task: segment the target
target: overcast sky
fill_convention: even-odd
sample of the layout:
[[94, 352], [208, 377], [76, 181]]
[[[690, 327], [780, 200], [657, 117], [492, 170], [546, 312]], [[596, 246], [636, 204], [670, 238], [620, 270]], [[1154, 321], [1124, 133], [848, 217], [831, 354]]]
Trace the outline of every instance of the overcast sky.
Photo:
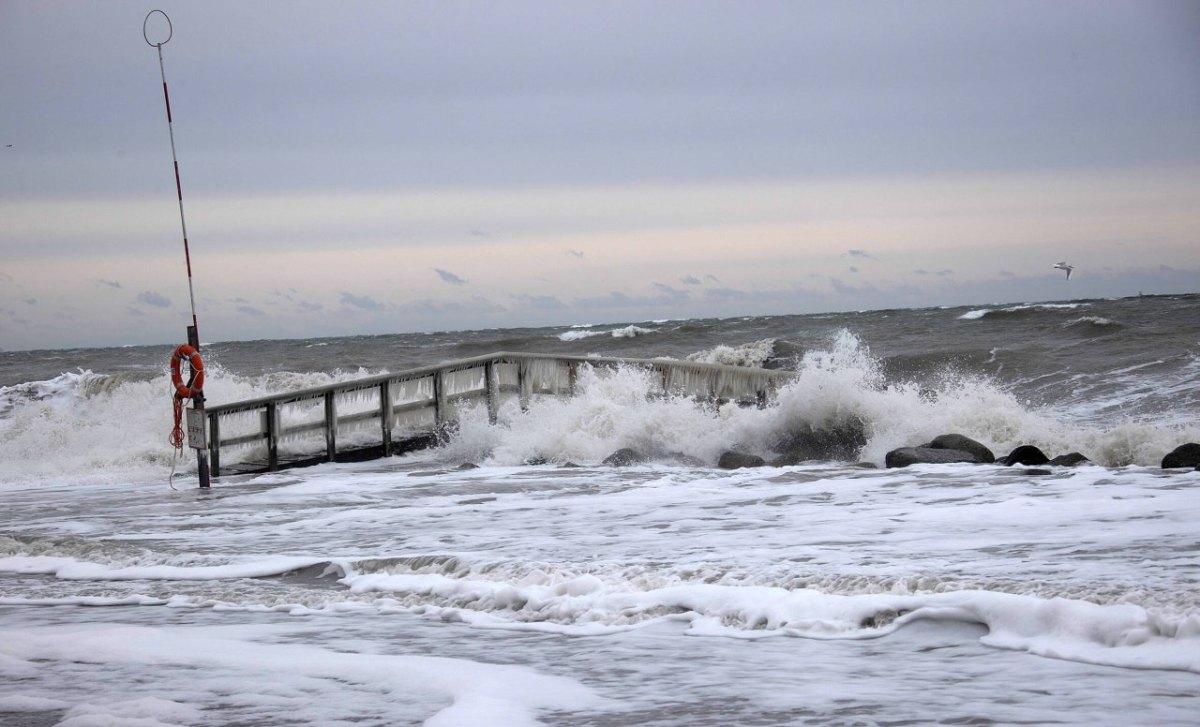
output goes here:
[[[1200, 3], [1155, 1], [729, 2], [185, 2], [154, 0], [170, 17], [175, 35], [162, 49], [170, 92], [202, 339], [212, 341], [1049, 300], [1200, 291]], [[0, 350], [178, 342], [191, 316], [158, 55], [143, 39], [143, 19], [154, 4], [0, 1]], [[166, 37], [157, 15], [147, 29], [153, 42]], [[1070, 280], [1051, 266], [1062, 259], [1077, 267]]]

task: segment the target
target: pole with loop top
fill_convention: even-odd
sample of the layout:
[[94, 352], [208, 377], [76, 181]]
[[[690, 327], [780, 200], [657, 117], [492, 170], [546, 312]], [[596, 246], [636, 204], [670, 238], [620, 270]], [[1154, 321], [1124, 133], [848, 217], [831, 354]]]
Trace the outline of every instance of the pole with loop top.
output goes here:
[[[200, 348], [190, 252], [184, 208], [180, 174], [173, 129], [173, 121], [163, 59], [162, 46], [169, 42], [173, 36], [173, 27], [167, 14], [161, 10], [156, 9], [149, 12], [143, 21], [143, 35], [145, 42], [157, 51], [166, 109], [185, 258], [192, 323], [188, 328], [188, 342], [198, 353]], [[189, 444], [197, 451], [199, 486], [204, 489], [210, 487], [210, 478], [205, 437], [204, 394], [198, 387], [192, 397], [193, 407], [189, 412], [188, 423]], [[149, 25], [151, 17], [160, 14], [166, 23], [166, 37], [158, 42], [151, 41]], [[188, 385], [190, 389], [197, 373], [193, 367]]]
[[[162, 47], [173, 38], [173, 27], [168, 16], [162, 11], [156, 9], [147, 14], [143, 24], [143, 33], [146, 43], [157, 50], [165, 102], [171, 148], [185, 256], [193, 328], [198, 329], [194, 291], [193, 287], [189, 245], [185, 218], [180, 174], [173, 131], [173, 122], [162, 52]], [[167, 38], [156, 43], [150, 40], [148, 27], [150, 18], [157, 13], [162, 16], [167, 24]]]

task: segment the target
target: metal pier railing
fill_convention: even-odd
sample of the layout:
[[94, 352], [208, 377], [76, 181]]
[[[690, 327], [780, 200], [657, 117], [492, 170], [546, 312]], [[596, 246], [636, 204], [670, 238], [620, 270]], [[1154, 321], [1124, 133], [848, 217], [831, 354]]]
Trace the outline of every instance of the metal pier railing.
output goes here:
[[522, 353], [497, 353], [435, 365], [249, 400], [207, 407], [208, 447], [211, 473], [269, 471], [330, 461], [362, 461], [432, 446], [463, 404], [483, 401], [493, 423], [503, 402], [515, 398], [524, 410], [534, 396], [574, 394], [579, 367], [613, 368], [630, 365], [651, 371], [659, 393], [764, 405], [780, 383], [790, 378], [786, 372], [685, 361], [556, 356]]

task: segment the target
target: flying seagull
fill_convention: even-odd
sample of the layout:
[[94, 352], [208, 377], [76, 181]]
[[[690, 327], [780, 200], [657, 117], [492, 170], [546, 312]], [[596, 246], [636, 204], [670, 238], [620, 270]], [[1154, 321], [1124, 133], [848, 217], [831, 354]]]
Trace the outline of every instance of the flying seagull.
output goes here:
[[1065, 262], [1059, 262], [1052, 266], [1053, 268], [1063, 270], [1066, 272], [1066, 278], [1068, 281], [1074, 268], [1074, 266], [1070, 265]]

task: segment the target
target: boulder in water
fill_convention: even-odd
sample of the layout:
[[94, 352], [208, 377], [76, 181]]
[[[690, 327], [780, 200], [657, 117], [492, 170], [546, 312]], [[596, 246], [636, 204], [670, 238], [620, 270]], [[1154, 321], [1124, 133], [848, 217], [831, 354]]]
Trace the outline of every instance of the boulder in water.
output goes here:
[[1090, 464], [1091, 460], [1085, 456], [1078, 452], [1071, 452], [1067, 454], [1057, 456], [1050, 460], [1047, 464], [1054, 466], [1059, 466], [1074, 467], [1086, 463]]
[[1190, 467], [1195, 468], [1200, 467], [1200, 444], [1196, 443], [1187, 443], [1179, 446], [1171, 452], [1166, 455], [1162, 461], [1161, 466], [1164, 469]]
[[1038, 447], [1031, 445], [1021, 445], [1016, 448], [1008, 455], [997, 460], [997, 463], [1009, 466], [1020, 464], [1021, 465], [1032, 465], [1034, 466], [1048, 464], [1050, 460]]
[[761, 457], [754, 455], [730, 451], [726, 451], [720, 456], [717, 466], [722, 469], [732, 469], [762, 467], [766, 464], [765, 460]]
[[893, 450], [885, 455], [885, 465], [890, 468], [922, 463], [927, 464], [964, 462], [982, 464], [989, 464], [995, 461], [994, 454], [984, 445], [961, 434], [945, 434], [934, 438], [931, 442], [915, 447], [906, 447]]
[[971, 463], [979, 463], [975, 454], [966, 451], [950, 449], [941, 449], [926, 447], [905, 447], [889, 451], [885, 457], [885, 467], [890, 468], [905, 467], [914, 464]]
[[631, 448], [622, 448], [617, 450], [603, 460], [603, 464], [618, 467], [627, 466], [645, 463], [648, 459], [645, 455]]
[[926, 448], [965, 451], [975, 456], [977, 462], [984, 464], [990, 464], [995, 462], [995, 457], [992, 451], [982, 444], [961, 434], [946, 434], [936, 437], [930, 442], [922, 446]]
[[823, 428], [814, 428], [807, 424], [787, 432], [772, 446], [773, 450], [781, 454], [775, 461], [776, 466], [787, 466], [806, 461], [821, 460], [854, 461], [862, 447], [866, 444], [865, 424], [859, 418], [851, 418]]

